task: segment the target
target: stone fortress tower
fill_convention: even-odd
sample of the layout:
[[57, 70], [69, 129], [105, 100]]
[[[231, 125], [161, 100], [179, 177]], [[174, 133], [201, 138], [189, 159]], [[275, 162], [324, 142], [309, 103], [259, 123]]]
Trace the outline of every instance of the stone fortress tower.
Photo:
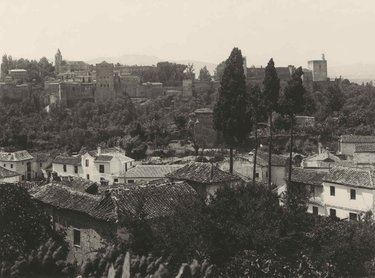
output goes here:
[[308, 61], [308, 69], [311, 70], [312, 74], [312, 81], [327, 81], [328, 79], [327, 65], [327, 61], [324, 54], [322, 54], [322, 59], [320, 60], [314, 60]]
[[62, 55], [60, 49], [58, 49], [57, 53], [55, 55], [55, 70], [56, 74], [62, 73], [61, 72], [61, 67], [63, 59], [62, 60]]

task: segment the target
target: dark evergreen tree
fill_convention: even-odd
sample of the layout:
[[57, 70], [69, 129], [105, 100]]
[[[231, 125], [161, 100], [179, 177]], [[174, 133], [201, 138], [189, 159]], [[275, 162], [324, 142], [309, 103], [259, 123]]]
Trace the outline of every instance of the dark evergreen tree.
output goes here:
[[255, 148], [254, 152], [253, 165], [253, 184], [255, 184], [256, 170], [257, 157], [258, 145], [259, 145], [258, 138], [258, 122], [266, 120], [267, 116], [267, 112], [265, 108], [265, 96], [258, 85], [254, 86], [249, 88], [249, 100], [250, 102], [249, 107], [251, 108], [252, 118], [252, 122], [254, 126]]
[[216, 130], [222, 133], [224, 141], [230, 150], [230, 172], [233, 173], [233, 148], [244, 142], [251, 129], [250, 117], [250, 113], [248, 105], [248, 96], [246, 90], [246, 85], [243, 64], [243, 57], [240, 50], [238, 48], [234, 48], [226, 61], [226, 65], [221, 82], [218, 100], [214, 108], [214, 126]]
[[263, 82], [264, 88], [264, 93], [267, 105], [266, 108], [269, 118], [269, 148], [268, 171], [268, 186], [271, 187], [271, 179], [272, 175], [271, 169], [272, 147], [272, 135], [273, 129], [272, 122], [273, 124], [272, 116], [273, 112], [277, 110], [278, 101], [279, 99], [280, 83], [280, 79], [279, 79], [275, 68], [273, 59], [271, 58], [265, 70], [265, 77]]
[[304, 95], [305, 93], [305, 89], [302, 82], [302, 78], [303, 72], [301, 67], [296, 69], [288, 83], [280, 100], [280, 111], [283, 115], [287, 115], [290, 120], [290, 147], [289, 168], [288, 181], [291, 182], [292, 160], [293, 136], [293, 128], [294, 118], [296, 114], [304, 111], [305, 99]]
[[199, 73], [199, 80], [204, 81], [211, 81], [212, 78], [211, 75], [206, 66], [202, 67]]

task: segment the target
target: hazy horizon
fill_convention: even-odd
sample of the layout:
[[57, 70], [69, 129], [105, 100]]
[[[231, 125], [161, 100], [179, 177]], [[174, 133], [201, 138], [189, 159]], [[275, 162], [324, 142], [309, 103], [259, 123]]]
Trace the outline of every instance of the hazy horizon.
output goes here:
[[226, 59], [233, 47], [239, 47], [247, 58], [248, 65], [265, 65], [272, 56], [278, 66], [285, 66], [289, 64], [306, 67], [308, 60], [320, 59], [323, 52], [330, 66], [354, 64], [371, 64], [375, 63], [372, 47], [372, 39], [368, 31], [370, 26], [374, 26], [375, 20], [372, 13], [375, 7], [375, 2], [370, 1], [326, 0], [309, 1], [305, 0], [273, 0], [267, 1], [255, 0], [179, 1], [173, 0], [153, 1], [149, 0], [133, 1], [114, 0], [105, 2], [84, 0], [78, 1], [69, 0], [62, 2], [43, 0], [0, 0], [0, 23], [3, 27], [0, 33], [0, 53], [20, 58], [37, 59], [44, 56], [51, 60], [59, 47], [65, 59], [89, 61], [101, 57], [115, 57], [123, 55], [141, 55], [154, 56], [164, 60], [193, 60], [216, 64]]

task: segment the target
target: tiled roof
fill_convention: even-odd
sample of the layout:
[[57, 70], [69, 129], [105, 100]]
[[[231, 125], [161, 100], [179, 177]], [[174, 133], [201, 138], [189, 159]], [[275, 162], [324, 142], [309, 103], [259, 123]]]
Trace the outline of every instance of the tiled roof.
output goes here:
[[162, 178], [166, 176], [166, 175], [183, 167], [183, 165], [138, 165], [126, 171], [126, 178]]
[[374, 183], [374, 172], [371, 170], [356, 168], [345, 167], [339, 166], [340, 167], [335, 167], [331, 169], [327, 175], [323, 180], [329, 182], [341, 184], [351, 186], [358, 187], [371, 188], [371, 189], [375, 188]]
[[96, 161], [100, 162], [100, 161], [104, 162], [108, 162], [112, 160], [113, 158], [113, 156], [109, 155], [100, 155], [96, 157]]
[[90, 180], [78, 177], [75, 177], [68, 176], [64, 177], [59, 177], [60, 181], [53, 181], [52, 183], [56, 185], [64, 185], [72, 189], [83, 192], [93, 193], [92, 189], [93, 190], [96, 191], [98, 190], [94, 190], [98, 188], [97, 183], [94, 182]]
[[57, 156], [53, 161], [54, 164], [62, 164], [78, 166], [81, 165], [81, 157], [71, 157], [65, 156], [59, 155], [61, 156]]
[[28, 151], [24, 150], [20, 151], [12, 152], [0, 152], [0, 161], [5, 162], [20, 161], [29, 160], [33, 159], [33, 158]]
[[[271, 165], [274, 166], [285, 166], [288, 160], [286, 157], [275, 154], [271, 154]], [[258, 150], [257, 155], [257, 164], [261, 165], [263, 166], [268, 165], [268, 159], [269, 155], [268, 152], [265, 152]]]
[[355, 153], [370, 153], [375, 152], [375, 144], [362, 144], [360, 145], [356, 145], [355, 148]]
[[319, 154], [317, 154], [304, 158], [303, 161], [316, 161], [333, 162], [340, 162], [341, 160], [340, 158], [333, 154], [328, 151], [324, 151]]
[[174, 211], [177, 206], [187, 200], [197, 198], [197, 193], [193, 188], [185, 182], [181, 182], [167, 183], [163, 182], [144, 186], [137, 186], [132, 189], [120, 190], [112, 190], [111, 195], [113, 195], [117, 201], [117, 205], [119, 209], [119, 214], [126, 216], [135, 215], [140, 206], [142, 206], [147, 219], [163, 217], [173, 214]]
[[[101, 149], [100, 154], [98, 157], [98, 151], [96, 150], [88, 151], [88, 152], [91, 156], [96, 158], [96, 161], [99, 157], [101, 159], [103, 156], [107, 156], [107, 159], [109, 159], [109, 156], [113, 157], [111, 159], [114, 157], [118, 158], [122, 163], [125, 163], [130, 162], [135, 160], [131, 158], [126, 156], [125, 154], [125, 150], [122, 149], [118, 147], [114, 147], [112, 148], [105, 148]], [[102, 161], [108, 161], [110, 160], [99, 160]]]
[[375, 136], [369, 136], [351, 135], [342, 135], [341, 138], [341, 142], [346, 143], [375, 143]]
[[173, 179], [191, 181], [201, 183], [217, 183], [221, 182], [238, 181], [242, 179], [239, 177], [223, 171], [217, 167], [210, 163], [191, 162], [193, 163], [188, 164], [181, 168], [167, 175], [169, 177]]
[[191, 186], [184, 182], [176, 182], [174, 183], [161, 181], [161, 183], [145, 186], [137, 186], [126, 188], [115, 188], [106, 190], [102, 196], [94, 195], [78, 191], [61, 184], [49, 184], [33, 188], [30, 192], [33, 197], [39, 201], [46, 204], [63, 209], [79, 212], [100, 220], [115, 222], [122, 221], [134, 216], [138, 211], [142, 207], [147, 219], [161, 217], [173, 214], [175, 207], [182, 202], [190, 198], [196, 198], [197, 194]]
[[114, 212], [114, 204], [111, 208], [107, 206], [103, 207], [99, 205], [103, 202], [103, 197], [82, 192], [72, 189], [64, 185], [55, 184], [51, 183], [43, 186], [38, 187], [34, 187], [30, 192], [33, 197], [42, 203], [50, 205], [54, 207], [78, 212], [83, 213], [90, 216], [98, 219], [107, 220], [115, 220], [116, 216]]
[[327, 174], [328, 173], [315, 171], [300, 169], [302, 168], [294, 168], [292, 171], [292, 175], [291, 179], [293, 183], [294, 182], [311, 185], [315, 185], [319, 186], [323, 184], [323, 179]]
[[0, 176], [1, 180], [3, 178], [7, 178], [11, 177], [20, 176], [20, 174], [16, 172], [12, 171], [2, 167], [0, 167]]

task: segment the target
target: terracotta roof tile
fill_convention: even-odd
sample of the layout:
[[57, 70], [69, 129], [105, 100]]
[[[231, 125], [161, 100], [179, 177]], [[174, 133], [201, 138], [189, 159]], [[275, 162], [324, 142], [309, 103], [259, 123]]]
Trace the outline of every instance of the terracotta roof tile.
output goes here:
[[362, 187], [371, 189], [375, 188], [374, 183], [374, 171], [366, 169], [356, 168], [344, 167], [341, 166], [332, 168], [324, 179], [324, 181], [329, 182], [341, 184], [356, 187]]
[[0, 178], [7, 178], [11, 177], [20, 176], [20, 174], [16, 172], [12, 171], [2, 167], [0, 167]]
[[294, 182], [311, 185], [321, 186], [323, 182], [323, 178], [328, 174], [324, 172], [312, 171], [299, 168], [294, 168], [292, 171], [292, 182]]
[[142, 207], [147, 219], [162, 217], [173, 214], [175, 207], [182, 202], [190, 198], [196, 198], [197, 194], [191, 186], [184, 182], [169, 182], [161, 181], [152, 185], [140, 186], [136, 186], [125, 188], [114, 188], [106, 190], [103, 195], [94, 195], [72, 189], [65, 185], [57, 184], [49, 184], [32, 188], [30, 192], [33, 197], [39, 201], [46, 204], [63, 209], [79, 212], [100, 220], [115, 222], [121, 221], [130, 217], [134, 217], [140, 207]]
[[30, 160], [34, 158], [27, 152], [29, 151], [23, 150], [22, 151], [10, 152], [0, 152], [0, 161], [4, 161], [4, 162], [8, 161], [10, 162], [15, 161], [19, 161]]
[[185, 165], [136, 165], [136, 166], [130, 169], [126, 172], [126, 178], [162, 178], [166, 176], [166, 175], [175, 171], [183, 167]]
[[73, 165], [77, 166], [81, 165], [81, 157], [71, 157], [59, 155], [53, 161], [53, 163], [58, 164], [62, 164]]
[[233, 181], [237, 181], [242, 179], [237, 176], [221, 170], [217, 167], [209, 163], [191, 162], [193, 163], [188, 164], [181, 168], [167, 175], [167, 177], [178, 180], [183, 180], [209, 184], [210, 183], [226, 182]]

